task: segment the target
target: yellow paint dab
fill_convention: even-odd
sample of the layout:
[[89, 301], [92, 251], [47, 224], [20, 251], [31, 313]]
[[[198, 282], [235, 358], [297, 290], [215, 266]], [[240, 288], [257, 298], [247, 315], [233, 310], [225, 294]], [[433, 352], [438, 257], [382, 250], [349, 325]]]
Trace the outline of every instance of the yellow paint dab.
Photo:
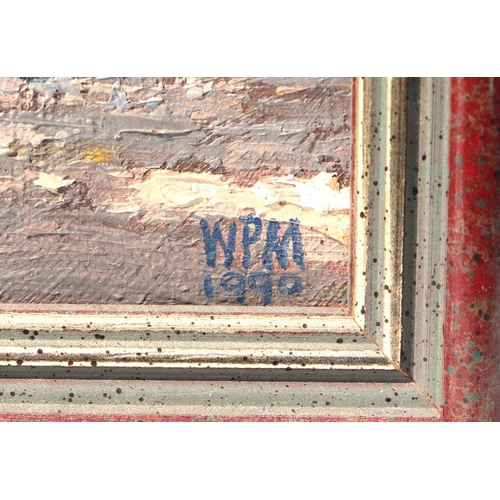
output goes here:
[[85, 151], [85, 159], [94, 163], [109, 162], [114, 155], [115, 155], [115, 151], [113, 149], [105, 148], [92, 148]]
[[14, 144], [10, 144], [8, 147], [8, 149], [12, 152], [19, 154], [28, 153], [29, 151], [27, 147], [22, 145]]

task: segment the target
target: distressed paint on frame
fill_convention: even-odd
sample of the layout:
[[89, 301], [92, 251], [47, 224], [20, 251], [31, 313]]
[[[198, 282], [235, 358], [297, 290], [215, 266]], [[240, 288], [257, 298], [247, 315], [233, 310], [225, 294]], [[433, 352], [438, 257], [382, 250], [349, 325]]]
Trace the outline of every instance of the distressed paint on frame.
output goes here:
[[445, 419], [455, 421], [500, 421], [500, 373], [499, 369], [500, 351], [500, 226], [499, 196], [500, 192], [500, 78], [452, 78], [452, 109], [450, 159], [449, 222], [446, 320], [444, 333], [445, 377], [446, 403], [444, 407]]

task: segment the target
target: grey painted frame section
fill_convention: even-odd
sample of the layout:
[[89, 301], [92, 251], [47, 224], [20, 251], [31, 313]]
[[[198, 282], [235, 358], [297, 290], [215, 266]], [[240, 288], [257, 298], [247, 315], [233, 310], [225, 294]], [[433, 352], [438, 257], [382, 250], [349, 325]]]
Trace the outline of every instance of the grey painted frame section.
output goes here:
[[444, 403], [442, 383], [444, 365], [442, 348], [443, 342], [444, 312], [446, 281], [446, 251], [448, 208], [448, 174], [446, 166], [449, 162], [450, 82], [448, 78], [414, 78], [409, 81], [410, 105], [408, 113], [410, 126], [407, 160], [405, 230], [405, 273], [404, 296], [402, 369], [415, 380], [432, 401], [439, 405]]
[[[237, 313], [221, 308], [185, 307], [127, 308], [99, 307], [3, 307], [0, 318], [0, 413], [75, 414], [83, 416], [88, 413], [207, 418], [439, 418], [442, 399], [441, 314], [426, 307], [428, 293], [436, 303], [444, 304], [444, 254], [446, 247], [446, 198], [449, 107], [449, 85], [447, 79], [362, 78], [357, 80], [354, 132], [354, 167], [352, 317], [335, 315], [332, 311], [313, 309], [296, 310], [246, 309]], [[422, 365], [423, 355], [433, 363]], [[416, 245], [425, 237], [426, 245]], [[423, 150], [429, 151], [421, 161]]]
[[357, 105], [359, 122], [356, 134], [362, 140], [356, 140], [357, 154], [355, 159], [356, 193], [354, 197], [355, 245], [354, 299], [353, 312], [356, 320], [393, 363], [399, 364], [401, 347], [401, 303], [403, 292], [403, 250], [404, 212], [405, 158], [407, 143], [407, 78], [375, 78], [371, 79], [360, 79]]

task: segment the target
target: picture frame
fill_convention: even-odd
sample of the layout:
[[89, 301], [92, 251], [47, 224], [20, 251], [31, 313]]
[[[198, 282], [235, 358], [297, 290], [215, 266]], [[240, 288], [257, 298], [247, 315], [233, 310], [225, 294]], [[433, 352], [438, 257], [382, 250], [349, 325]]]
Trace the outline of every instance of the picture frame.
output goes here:
[[[465, 218], [476, 216], [457, 201], [454, 180], [459, 176], [455, 153], [459, 148], [464, 159], [474, 157], [456, 138], [469, 116], [456, 90], [484, 88], [485, 80], [438, 78], [358, 78], [354, 79], [352, 141], [353, 155], [351, 267], [350, 307], [348, 316], [325, 308], [303, 310], [250, 307], [229, 310], [220, 306], [132, 306], [0, 305], [0, 420], [166, 420], [183, 421], [260, 420], [285, 421], [495, 419], [499, 412], [490, 381], [472, 382], [474, 370], [468, 376], [469, 392], [458, 401], [466, 387], [457, 378], [452, 352], [469, 341], [470, 327], [457, 333], [455, 306], [462, 281], [450, 272], [449, 254], [457, 267], [455, 246], [469, 235], [456, 235], [457, 211]], [[475, 118], [476, 127], [491, 120], [479, 89], [475, 102], [481, 112]], [[490, 332], [496, 318], [490, 298], [490, 307], [482, 306], [482, 328]], [[487, 344], [476, 364], [487, 361], [492, 344]], [[479, 410], [483, 397], [488, 397], [491, 405]], [[495, 276], [490, 276], [490, 289], [498, 289]], [[484, 148], [484, 138], [478, 138], [476, 148]], [[461, 337], [459, 343], [449, 341], [455, 335]], [[483, 263], [493, 266], [492, 261], [481, 257]], [[486, 164], [495, 154], [490, 151]], [[490, 211], [490, 221], [497, 212]]]

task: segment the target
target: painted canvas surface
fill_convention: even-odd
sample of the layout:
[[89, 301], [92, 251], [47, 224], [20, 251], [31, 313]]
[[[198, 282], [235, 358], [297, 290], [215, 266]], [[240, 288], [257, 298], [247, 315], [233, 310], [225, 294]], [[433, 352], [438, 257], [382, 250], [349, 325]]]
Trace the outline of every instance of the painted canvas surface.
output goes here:
[[0, 302], [9, 303], [251, 305], [274, 306], [345, 306], [348, 292], [349, 245], [351, 79], [345, 78], [12, 78], [0, 78]]

